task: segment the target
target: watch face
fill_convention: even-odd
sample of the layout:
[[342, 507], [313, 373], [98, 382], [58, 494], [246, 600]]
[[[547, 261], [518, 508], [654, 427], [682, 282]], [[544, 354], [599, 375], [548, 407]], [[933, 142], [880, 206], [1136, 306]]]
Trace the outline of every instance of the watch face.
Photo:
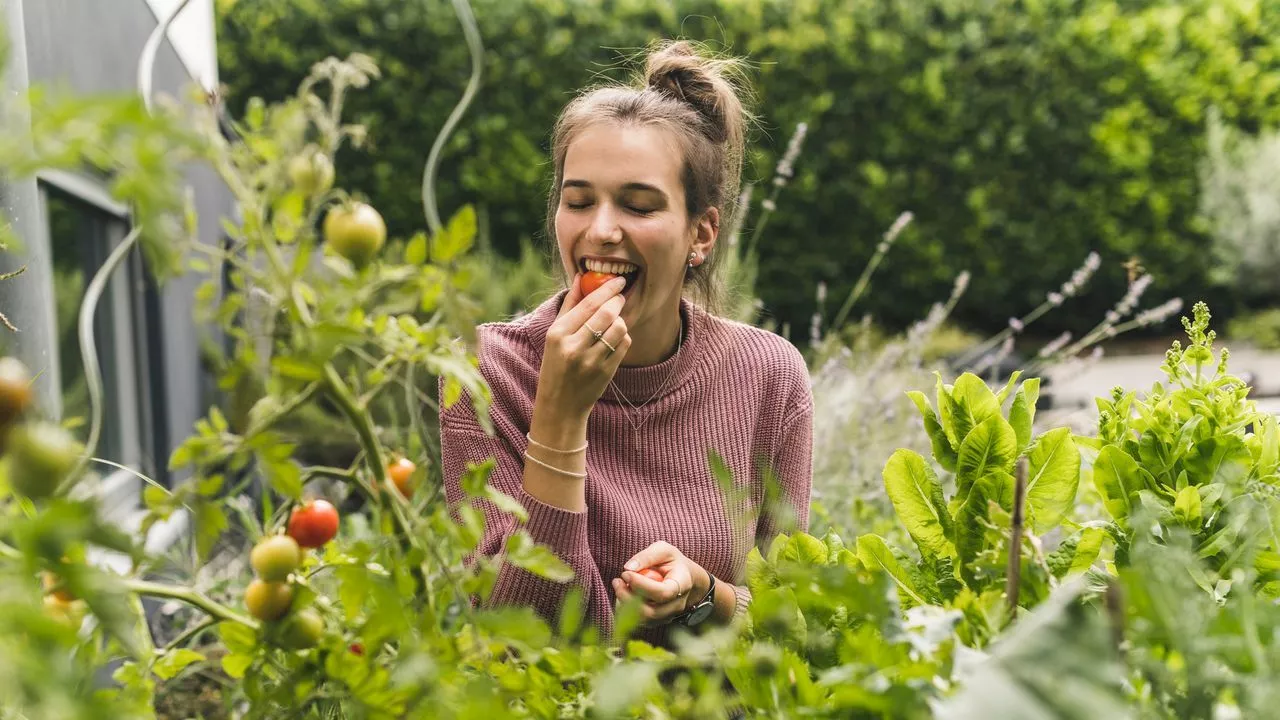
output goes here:
[[712, 602], [705, 602], [693, 608], [686, 623], [691, 626], [698, 624], [705, 620], [712, 612], [714, 607]]

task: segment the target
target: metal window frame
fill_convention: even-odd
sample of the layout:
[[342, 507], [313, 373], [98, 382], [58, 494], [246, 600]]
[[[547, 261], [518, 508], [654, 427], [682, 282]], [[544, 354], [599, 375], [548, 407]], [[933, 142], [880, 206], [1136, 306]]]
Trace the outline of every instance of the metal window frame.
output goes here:
[[[143, 433], [149, 425], [153, 434], [155, 428], [149, 389], [141, 386], [142, 363], [151, 364], [142, 351], [140, 332], [146, 329], [146, 308], [135, 301], [133, 282], [142, 265], [135, 261], [127, 264], [124, 274], [111, 279], [102, 298], [112, 306], [110, 333], [124, 341], [112, 343], [110, 357], [100, 357], [104, 384], [111, 384], [117, 401], [115, 417], [103, 417], [103, 423], [116, 423], [120, 433], [121, 457], [107, 459], [130, 468], [141, 467], [144, 450]], [[99, 250], [108, 255], [126, 236], [131, 224], [127, 207], [116, 201], [92, 178], [62, 171], [46, 171], [37, 174], [38, 198], [42, 236], [40, 240], [51, 250], [48, 195], [52, 191], [67, 196], [115, 221], [107, 223], [106, 246]], [[123, 522], [141, 506], [141, 480], [135, 472], [97, 464], [93, 469], [102, 472], [102, 480], [92, 493], [98, 497], [106, 518]], [[161, 453], [168, 448], [156, 448]]]

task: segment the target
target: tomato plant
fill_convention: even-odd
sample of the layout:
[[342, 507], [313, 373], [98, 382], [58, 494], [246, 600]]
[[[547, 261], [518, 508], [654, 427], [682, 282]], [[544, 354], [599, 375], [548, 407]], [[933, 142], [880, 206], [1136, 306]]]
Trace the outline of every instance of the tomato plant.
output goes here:
[[326, 243], [336, 252], [347, 259], [358, 268], [366, 266], [381, 249], [385, 242], [387, 231], [383, 218], [372, 206], [358, 201], [347, 205], [338, 206], [329, 210], [324, 221], [324, 235]]
[[302, 552], [297, 541], [288, 535], [278, 535], [263, 540], [253, 548], [250, 559], [251, 565], [256, 573], [266, 582], [282, 582], [302, 563]]
[[261, 620], [271, 621], [280, 619], [287, 613], [293, 600], [294, 592], [293, 587], [286, 583], [268, 582], [256, 578], [247, 585], [244, 597], [245, 606], [252, 616]]
[[337, 509], [329, 502], [321, 498], [304, 504], [293, 510], [288, 523], [288, 534], [302, 548], [318, 548], [329, 542], [336, 536], [339, 526], [339, 517]]

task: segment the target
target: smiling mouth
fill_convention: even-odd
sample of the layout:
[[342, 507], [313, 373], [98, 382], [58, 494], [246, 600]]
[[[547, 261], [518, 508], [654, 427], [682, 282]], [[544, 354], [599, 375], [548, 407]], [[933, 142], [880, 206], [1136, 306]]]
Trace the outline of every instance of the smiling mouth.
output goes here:
[[641, 271], [639, 267], [631, 263], [621, 262], [608, 262], [584, 258], [579, 260], [579, 269], [583, 272], [596, 272], [624, 277], [626, 283], [622, 292], [626, 294], [634, 287]]

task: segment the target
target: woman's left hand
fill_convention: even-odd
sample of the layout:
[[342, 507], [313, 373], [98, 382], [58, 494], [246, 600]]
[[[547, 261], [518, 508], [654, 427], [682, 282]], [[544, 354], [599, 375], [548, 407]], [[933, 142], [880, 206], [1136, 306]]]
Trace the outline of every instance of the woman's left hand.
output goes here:
[[[613, 589], [620, 604], [638, 596], [643, 602], [641, 613], [647, 624], [656, 625], [663, 624], [686, 611], [690, 605], [696, 604], [704, 598], [710, 585], [710, 576], [706, 570], [688, 558], [678, 548], [660, 540], [638, 553], [625, 563], [622, 577], [612, 580]], [[639, 571], [652, 568], [662, 574], [663, 580], [650, 579]]]

